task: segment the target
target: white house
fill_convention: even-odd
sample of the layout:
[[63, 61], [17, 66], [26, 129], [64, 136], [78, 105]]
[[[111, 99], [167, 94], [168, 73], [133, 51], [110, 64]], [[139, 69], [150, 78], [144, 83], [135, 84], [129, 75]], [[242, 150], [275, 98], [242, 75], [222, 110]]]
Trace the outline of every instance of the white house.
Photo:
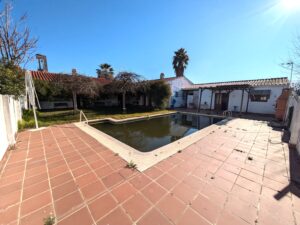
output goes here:
[[173, 77], [165, 78], [163, 72], [160, 76], [160, 79], [163, 80], [170, 85], [171, 91], [171, 96], [169, 100], [169, 107], [174, 108], [185, 107], [186, 103], [186, 101], [184, 97], [184, 91], [182, 91], [186, 88], [192, 87], [193, 83], [188, 79], [184, 76]]
[[242, 112], [266, 114], [275, 114], [276, 108], [276, 103], [278, 98], [284, 89], [289, 88], [289, 82], [287, 77], [280, 77], [278, 78], [274, 78], [250, 80], [246, 80], [225, 82], [221, 82], [198, 84], [191, 85], [187, 87], [182, 88], [185, 105], [186, 108], [205, 109], [219, 111], [223, 111], [227, 110], [235, 112]]

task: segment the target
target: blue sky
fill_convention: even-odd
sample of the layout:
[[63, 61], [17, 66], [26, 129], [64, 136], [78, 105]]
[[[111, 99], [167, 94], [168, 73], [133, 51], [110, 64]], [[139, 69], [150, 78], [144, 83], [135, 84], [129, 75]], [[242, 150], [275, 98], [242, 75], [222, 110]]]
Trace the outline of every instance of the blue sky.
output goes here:
[[[282, 2], [287, 0], [206, 0], [78, 0], [50, 0], [46, 1], [36, 0], [13, 0], [15, 18], [26, 12], [28, 16], [27, 22], [32, 31], [32, 35], [39, 38], [37, 52], [47, 55], [49, 71], [54, 72], [70, 72], [72, 68], [76, 68], [79, 72], [96, 77], [95, 70], [100, 63], [110, 63], [116, 71], [130, 71], [135, 72], [147, 78], [158, 78], [160, 73], [164, 72], [167, 76], [174, 76], [172, 65], [172, 58], [175, 50], [184, 47], [188, 52], [190, 59], [185, 75], [195, 83], [262, 78], [277, 76], [288, 76], [289, 72], [284, 70], [278, 65], [289, 58], [292, 54], [292, 46], [300, 27], [300, 7], [284, 7]], [[37, 61], [28, 64], [29, 69], [37, 69]]]

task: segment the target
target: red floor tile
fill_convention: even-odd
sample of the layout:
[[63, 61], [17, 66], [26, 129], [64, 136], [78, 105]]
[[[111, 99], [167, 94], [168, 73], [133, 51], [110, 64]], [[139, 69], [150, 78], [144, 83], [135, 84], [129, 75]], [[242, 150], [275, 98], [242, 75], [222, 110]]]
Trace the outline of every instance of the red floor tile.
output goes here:
[[51, 215], [53, 215], [53, 207], [52, 209], [51, 205], [47, 205], [32, 213], [22, 218], [21, 219], [20, 224], [23, 225], [41, 224], [43, 224], [44, 219]]
[[[12, 225], [29, 224], [43, 224], [43, 218], [53, 212], [58, 220], [58, 225], [91, 224], [125, 224], [151, 225], [190, 224], [206, 224], [210, 222], [220, 225], [270, 224], [275, 225], [297, 224], [299, 220], [300, 192], [294, 185], [290, 185], [287, 174], [289, 162], [285, 162], [289, 157], [288, 146], [284, 143], [277, 145], [269, 143], [269, 139], [280, 141], [281, 133], [264, 124], [248, 120], [232, 120], [241, 123], [233, 126], [226, 124], [189, 147], [143, 172], [124, 168], [125, 162], [118, 156], [91, 137], [71, 124], [46, 128], [41, 131], [19, 133], [16, 150], [10, 151], [8, 160], [3, 169], [0, 180], [0, 223]], [[247, 159], [248, 152], [253, 158], [252, 162]], [[245, 153], [236, 152], [235, 148], [242, 149]], [[288, 187], [290, 192], [278, 192]], [[25, 173], [24, 186], [21, 187]], [[18, 217], [19, 204], [21, 216]], [[275, 196], [282, 196], [278, 200]]]
[[187, 185], [185, 183], [181, 183], [177, 185], [172, 192], [175, 196], [179, 198], [184, 202], [187, 204], [190, 204], [195, 197], [196, 197], [197, 193], [196, 191], [192, 189]]
[[54, 202], [55, 207], [55, 211], [58, 218], [60, 218], [64, 215], [73, 211], [78, 208], [82, 205], [83, 201], [78, 191], [76, 191]]
[[127, 199], [132, 196], [136, 193], [136, 189], [135, 189], [127, 182], [125, 182], [120, 185], [112, 190], [112, 193], [119, 203], [121, 203]]
[[139, 190], [143, 188], [145, 186], [151, 182], [151, 181], [148, 177], [141, 173], [139, 174], [129, 181], [135, 188]]
[[183, 216], [180, 219], [178, 223], [178, 225], [210, 225], [210, 223], [208, 222], [202, 217], [190, 208], [189, 208], [184, 212]]
[[167, 217], [166, 217], [157, 210], [158, 209], [153, 208], [140, 219], [137, 224], [138, 225], [172, 225], [170, 221], [169, 221]]
[[117, 172], [115, 172], [107, 176], [102, 178], [102, 180], [104, 184], [107, 188], [109, 188], [119, 183], [125, 179]]
[[96, 223], [98, 224], [96, 225], [132, 225], [132, 223], [129, 217], [124, 213], [122, 209], [118, 208], [117, 208], [114, 210], [102, 219]]
[[201, 195], [197, 195], [199, 196], [192, 202], [191, 207], [195, 210], [203, 217], [211, 223], [214, 224], [216, 223], [218, 216], [221, 211], [221, 207], [217, 205], [213, 202], [211, 201], [207, 198]]
[[21, 207], [21, 216], [23, 216], [41, 208], [51, 203], [51, 195], [50, 191], [45, 191], [47, 192], [44, 192], [26, 200], [22, 202]]
[[124, 208], [126, 212], [131, 218], [134, 221], [138, 220], [140, 217], [144, 215], [146, 211], [150, 208], [151, 205], [150, 204], [142, 195], [138, 194], [137, 194], [124, 203], [122, 207]]
[[58, 223], [58, 225], [76, 225], [74, 224], [83, 225], [90, 225], [94, 224], [94, 223], [91, 216], [86, 207], [85, 207], [75, 212], [69, 216]]
[[169, 190], [173, 188], [178, 182], [176, 179], [167, 174], [165, 174], [163, 175], [156, 180], [157, 184], [158, 183], [167, 190]]
[[71, 180], [66, 183], [64, 183], [61, 185], [54, 187], [52, 190], [53, 199], [56, 200], [57, 200], [77, 190], [77, 187], [74, 181], [72, 180]]
[[94, 219], [96, 221], [103, 217], [114, 208], [118, 205], [117, 204], [110, 194], [105, 194], [105, 195], [98, 197], [96, 200], [89, 204], [89, 208]]
[[105, 187], [104, 186], [100, 181], [96, 181], [96, 182], [88, 184], [89, 185], [84, 186], [81, 190], [83, 195], [86, 200], [89, 199], [90, 199], [98, 195], [99, 195], [105, 191]]
[[186, 206], [181, 202], [175, 198], [175, 197], [168, 194], [168, 195], [166, 196], [158, 203], [158, 207], [164, 215], [170, 219], [173, 223], [177, 223], [181, 216]]
[[142, 190], [143, 195], [154, 204], [160, 200], [167, 192], [158, 184], [154, 182], [153, 182], [150, 184]]

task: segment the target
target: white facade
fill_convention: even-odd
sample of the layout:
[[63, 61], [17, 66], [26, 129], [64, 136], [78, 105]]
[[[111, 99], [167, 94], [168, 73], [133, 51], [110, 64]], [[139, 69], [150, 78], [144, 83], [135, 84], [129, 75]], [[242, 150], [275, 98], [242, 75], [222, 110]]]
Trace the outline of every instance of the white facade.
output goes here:
[[10, 96], [4, 95], [0, 95], [0, 162], [3, 157], [6, 151], [9, 147], [10, 146], [14, 145], [16, 141], [15, 137], [18, 130], [18, 121], [22, 119], [21, 112], [21, 106], [19, 101]]
[[166, 81], [170, 86], [171, 90], [171, 94], [172, 93], [169, 101], [169, 105], [170, 107], [172, 106], [176, 108], [177, 107], [185, 107], [186, 102], [186, 99], [184, 98], [182, 89], [190, 87], [193, 84], [185, 77], [178, 77], [170, 80], [166, 80]]
[[289, 98], [286, 116], [285, 120], [288, 121], [289, 109], [290, 111], [292, 107], [293, 109], [293, 113], [292, 118], [290, 122], [290, 126], [289, 128], [290, 134], [290, 138], [289, 143], [296, 146], [297, 149], [300, 155], [300, 96], [299, 96], [295, 94], [291, 94]]
[[[270, 98], [265, 102], [258, 102], [249, 100], [248, 107], [248, 112], [251, 113], [270, 114], [274, 114], [276, 109], [276, 102], [279, 96], [281, 95], [282, 91], [287, 86], [262, 86], [253, 88], [253, 90], [270, 90]], [[228, 110], [234, 112], [240, 112], [240, 109], [242, 97], [242, 90], [234, 90], [229, 93]], [[215, 93], [226, 93], [226, 91], [214, 92], [212, 96], [212, 91], [208, 89], [203, 89], [202, 94], [201, 101], [200, 106], [201, 104], [201, 109], [210, 109], [210, 104], [212, 103], [211, 110], [215, 109]], [[193, 91], [193, 97], [194, 101], [193, 102], [196, 109], [199, 105], [200, 91]], [[242, 112], [246, 112], [247, 106], [248, 96], [248, 92], [244, 91], [243, 101]], [[212, 102], [211, 100], [212, 97]]]

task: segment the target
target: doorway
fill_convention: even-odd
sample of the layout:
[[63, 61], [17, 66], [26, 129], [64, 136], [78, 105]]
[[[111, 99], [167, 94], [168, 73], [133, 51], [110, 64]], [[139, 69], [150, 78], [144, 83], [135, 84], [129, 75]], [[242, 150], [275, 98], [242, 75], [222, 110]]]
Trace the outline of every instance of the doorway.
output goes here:
[[220, 111], [224, 111], [228, 109], [229, 95], [229, 93], [215, 93], [215, 110]]

